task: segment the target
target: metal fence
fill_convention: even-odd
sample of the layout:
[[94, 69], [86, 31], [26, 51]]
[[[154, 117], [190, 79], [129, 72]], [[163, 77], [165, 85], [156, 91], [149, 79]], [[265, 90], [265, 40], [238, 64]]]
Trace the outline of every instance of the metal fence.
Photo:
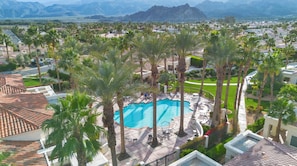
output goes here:
[[167, 155], [152, 162], [145, 164], [145, 166], [167, 166], [177, 160], [177, 153], [179, 152], [175, 151], [169, 154], [167, 154]]

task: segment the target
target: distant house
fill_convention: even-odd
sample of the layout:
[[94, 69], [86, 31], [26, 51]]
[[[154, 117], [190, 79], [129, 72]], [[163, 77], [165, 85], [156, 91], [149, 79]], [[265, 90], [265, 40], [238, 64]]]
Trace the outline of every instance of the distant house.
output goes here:
[[0, 151], [9, 151], [13, 154], [7, 158], [3, 163], [9, 163], [17, 165], [46, 165], [46, 163], [43, 154], [37, 154], [37, 149], [38, 151], [40, 147], [40, 143], [39, 141], [42, 136], [41, 126], [44, 121], [52, 117], [53, 112], [46, 110], [46, 106], [48, 105], [48, 101], [42, 93], [38, 93], [34, 94], [26, 92], [26, 91], [21, 74], [15, 74], [11, 75], [0, 75], [0, 141]]

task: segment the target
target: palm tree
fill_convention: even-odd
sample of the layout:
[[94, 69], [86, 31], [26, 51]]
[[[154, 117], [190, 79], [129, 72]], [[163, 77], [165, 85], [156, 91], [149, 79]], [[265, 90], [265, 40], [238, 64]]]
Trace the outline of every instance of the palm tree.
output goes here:
[[273, 104], [268, 114], [270, 116], [275, 117], [273, 118], [278, 118], [278, 122], [276, 130], [275, 141], [279, 142], [279, 138], [281, 127], [282, 122], [285, 124], [291, 123], [296, 121], [296, 115], [294, 111], [294, 104], [286, 98], [278, 98], [277, 100], [273, 102]]
[[[274, 75], [278, 73], [279, 73], [280, 67], [280, 62], [279, 54], [276, 52], [272, 52], [274, 53], [270, 53], [264, 57], [262, 64], [260, 64], [258, 68], [259, 72], [263, 73], [263, 79], [261, 83], [259, 91], [258, 98], [257, 110], [260, 111], [260, 107], [261, 103], [262, 95], [264, 88], [265, 84], [266, 84], [268, 76], [269, 76], [272, 78], [271, 83], [272, 85], [274, 82]], [[273, 95], [273, 90], [272, 88], [271, 92], [272, 90], [271, 95]], [[273, 88], [273, 86], [270, 87]]]
[[254, 60], [257, 55], [258, 57], [259, 45], [259, 39], [253, 35], [249, 36], [249, 35], [241, 38], [242, 41], [241, 46], [239, 54], [243, 56], [238, 57], [237, 63], [239, 67], [238, 74], [237, 84], [236, 95], [234, 103], [234, 110], [233, 115], [234, 113], [233, 120], [233, 133], [237, 133], [238, 127], [238, 109], [240, 104], [242, 92], [245, 81], [246, 76], [248, 71], [253, 63], [253, 58]]
[[143, 37], [142, 41], [140, 41], [137, 43], [135, 43], [137, 51], [141, 54], [147, 59], [151, 66], [152, 87], [153, 101], [153, 138], [151, 146], [154, 147], [158, 146], [157, 131], [157, 84], [158, 68], [158, 64], [165, 56], [166, 51], [168, 48], [168, 41], [162, 35], [158, 36], [154, 35], [149, 35], [151, 36], [147, 36]]
[[[115, 101], [114, 102], [114, 97], [116, 97], [118, 92], [120, 92], [120, 88], [123, 88], [123, 84], [127, 79], [127, 70], [116, 69], [114, 62], [109, 62], [111, 61], [106, 58], [99, 61], [98, 60], [99, 64], [94, 65], [94, 68], [84, 67], [83, 74], [79, 77], [80, 79], [81, 87], [91, 94], [97, 97], [100, 97], [99, 105], [97, 106], [103, 105], [103, 115], [102, 119], [104, 126], [108, 128], [108, 145], [111, 151], [112, 161], [112, 166], [117, 166], [116, 150], [115, 149], [116, 143], [114, 123], [114, 110], [113, 106]], [[118, 99], [120, 103], [120, 96]]]
[[4, 46], [6, 47], [7, 60], [9, 60], [10, 59], [8, 47], [10, 45], [12, 45], [12, 43], [8, 35], [1, 33], [0, 34], [0, 41], [2, 41]]
[[104, 134], [104, 129], [101, 127], [96, 125], [97, 123], [97, 117], [99, 114], [94, 111], [91, 107], [93, 100], [84, 93], [75, 92], [71, 95], [67, 95], [65, 99], [60, 99], [58, 104], [50, 104], [48, 108], [53, 109], [54, 113], [52, 119], [49, 119], [43, 122], [42, 127], [43, 131], [50, 132], [46, 139], [46, 144], [54, 144], [55, 146], [51, 154], [51, 159], [58, 157], [59, 161], [63, 163], [63, 162], [71, 157], [76, 153], [77, 160], [79, 166], [84, 166], [87, 164], [88, 160], [93, 158], [97, 153], [101, 146], [101, 145], [98, 141], [98, 139], [103, 132]]
[[178, 63], [177, 70], [179, 74], [180, 98], [181, 103], [180, 106], [180, 125], [179, 130], [177, 135], [180, 137], [182, 137], [186, 135], [185, 131], [184, 130], [184, 84], [185, 78], [186, 64], [185, 57], [187, 56], [188, 52], [194, 49], [194, 48], [197, 44], [197, 40], [194, 35], [188, 31], [184, 30], [182, 30], [180, 34], [176, 34], [175, 39], [174, 45], [177, 53], [179, 57]]
[[212, 120], [212, 126], [214, 127], [220, 124], [221, 124], [222, 119], [221, 110], [221, 102], [223, 83], [225, 76], [225, 71], [228, 58], [230, 55], [234, 54], [235, 48], [236, 48], [236, 44], [234, 40], [226, 33], [221, 34], [219, 31], [212, 31], [210, 39], [209, 39], [207, 47], [205, 48], [205, 52], [209, 58], [210, 62], [214, 65], [216, 71], [217, 81], [216, 86], [217, 86], [213, 113]]
[[33, 44], [36, 50], [35, 55], [35, 61], [37, 66], [38, 72], [39, 80], [41, 83], [41, 74], [39, 60], [39, 56], [40, 50], [37, 48], [42, 45], [43, 41], [42, 36], [40, 34], [36, 34], [38, 35], [34, 36], [33, 40]]
[[72, 88], [76, 88], [75, 78], [73, 77], [75, 65], [77, 64], [78, 60], [78, 53], [72, 48], [65, 48], [61, 54], [61, 59], [58, 64], [60, 66], [69, 73], [70, 79], [70, 87]]
[[46, 42], [48, 46], [48, 50], [49, 56], [53, 58], [55, 63], [55, 67], [58, 83], [59, 91], [61, 91], [60, 75], [58, 62], [59, 58], [60, 58], [58, 54], [55, 53], [55, 50], [59, 41], [60, 36], [58, 32], [54, 29], [50, 29], [44, 37], [45, 41]]
[[124, 120], [124, 111], [123, 113], [124, 105], [124, 97], [127, 96], [133, 96], [138, 89], [139, 89], [139, 85], [136, 84], [131, 82], [131, 81], [133, 77], [133, 72], [135, 71], [136, 67], [136, 66], [131, 63], [128, 59], [129, 59], [129, 54], [121, 55], [117, 49], [113, 49], [105, 56], [101, 58], [104, 59], [114, 64], [116, 74], [117, 73], [122, 73], [122, 78], [118, 84], [117, 90], [116, 93], [116, 101], [119, 108], [120, 116], [120, 120], [121, 150], [120, 154], [118, 157], [119, 160], [125, 159], [129, 156], [126, 151], [125, 145]]

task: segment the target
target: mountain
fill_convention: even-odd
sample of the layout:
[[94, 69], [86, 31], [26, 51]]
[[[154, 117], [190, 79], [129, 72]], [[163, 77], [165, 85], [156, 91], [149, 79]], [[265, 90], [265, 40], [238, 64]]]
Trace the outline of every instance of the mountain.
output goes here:
[[0, 18], [10, 18], [29, 17], [33, 17], [37, 15], [43, 15], [44, 13], [44, 6], [41, 4], [37, 2], [19, 2], [15, 0], [1, 0], [0, 3]]
[[194, 7], [191, 7], [187, 4], [183, 5], [174, 7], [154, 6], [147, 10], [148, 11], [143, 11], [121, 17], [105, 17], [101, 15], [97, 15], [89, 17], [86, 18], [90, 19], [96, 19], [102, 21], [118, 21], [129, 22], [127, 21], [134, 22], [195, 22], [205, 20], [206, 18], [205, 14], [198, 9]]
[[297, 16], [297, 1], [295, 0], [248, 0], [242, 1], [234, 0], [230, 0], [226, 2], [215, 2], [208, 0], [206, 0], [196, 6], [195, 6], [203, 12], [210, 18], [221, 18], [227, 16], [233, 16], [237, 18], [249, 19], [256, 18], [275, 18], [280, 17]]
[[149, 9], [146, 11], [137, 12], [137, 13], [130, 15], [126, 16], [121, 20], [124, 21], [145, 22], [162, 22], [166, 21], [171, 22], [193, 22], [205, 20], [206, 18], [205, 14], [198, 9], [194, 7], [191, 7], [187, 4], [175, 7], [154, 6]]

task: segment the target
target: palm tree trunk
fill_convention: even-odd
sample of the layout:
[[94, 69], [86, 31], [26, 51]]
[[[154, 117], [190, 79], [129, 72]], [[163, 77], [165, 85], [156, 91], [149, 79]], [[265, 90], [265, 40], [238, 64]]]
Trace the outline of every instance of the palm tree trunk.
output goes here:
[[[35, 61], [36, 60], [37, 69], [38, 69], [38, 76], [39, 76], [39, 80], [41, 84], [41, 71], [40, 70], [39, 58], [38, 55], [36, 55]], [[37, 53], [36, 53], [37, 54]]]
[[8, 48], [8, 46], [9, 45], [5, 44], [7, 56], [8, 61], [10, 58]]
[[114, 120], [114, 114], [113, 105], [112, 101], [110, 101], [105, 104], [103, 108], [103, 115], [102, 119], [104, 126], [108, 128], [108, 145], [110, 149], [112, 158], [112, 164], [113, 166], [117, 166], [116, 149], [115, 151], [116, 141], [115, 135]]
[[60, 79], [60, 75], [58, 65], [57, 59], [55, 58], [54, 57], [55, 63], [55, 69], [57, 77], [58, 83], [58, 87], [60, 92], [61, 90], [61, 86]]
[[[81, 150], [85, 148], [79, 148], [79, 150], [77, 152], [77, 156], [78, 166], [86, 166], [87, 162], [86, 153], [84, 150]], [[80, 145], [78, 145], [82, 147], [83, 141], [80, 141]], [[77, 140], [81, 140], [83, 139], [79, 139]]]
[[120, 115], [120, 131], [121, 135], [120, 133], [121, 141], [121, 155], [126, 155], [127, 153], [126, 154], [125, 144], [125, 140], [124, 135], [125, 137], [124, 124], [124, 117], [123, 108], [124, 106], [123, 99], [120, 94], [118, 94], [117, 99], [117, 103], [119, 107]]
[[164, 71], [167, 72], [167, 58], [164, 58]]
[[183, 137], [183, 136], [187, 135], [184, 130], [184, 89], [185, 73], [186, 69], [185, 56], [180, 56], [179, 61], [178, 67], [178, 71], [180, 75], [179, 79], [180, 87], [180, 96], [181, 94], [180, 102], [181, 100], [180, 107], [180, 125], [179, 129], [178, 134], [179, 137]]
[[203, 95], [203, 91], [204, 81], [206, 69], [206, 63], [207, 65], [205, 58], [203, 61], [203, 68], [201, 78], [201, 84], [199, 94], [201, 97]]
[[174, 60], [174, 54], [172, 57], [172, 69], [174, 75], [175, 73]]
[[237, 85], [235, 97], [234, 104], [234, 112], [237, 108], [238, 97], [240, 85], [240, 80], [242, 72], [242, 68], [244, 67], [240, 66], [238, 72], [237, 81]]
[[156, 92], [157, 86], [156, 81], [158, 72], [157, 65], [155, 64], [151, 66], [152, 70], [151, 68], [152, 74], [152, 78], [153, 100], [153, 138], [152, 142], [151, 147], [155, 147], [158, 146], [159, 142], [158, 144], [157, 133], [157, 99], [156, 101], [157, 96]]
[[140, 73], [141, 81], [143, 84], [143, 61], [141, 57], [140, 59]]
[[260, 87], [259, 92], [258, 99], [257, 110], [259, 114], [261, 113], [260, 110], [262, 96], [265, 84], [266, 84], [267, 74], [264, 73], [264, 76], [263, 81]]
[[282, 116], [281, 115], [278, 119], [278, 122], [276, 130], [275, 140], [276, 142], [280, 142], [279, 138], [281, 127], [282, 120]]
[[221, 100], [223, 85], [224, 76], [224, 72], [225, 72], [223, 67], [218, 67], [220, 68], [216, 68], [217, 72], [217, 80], [216, 87], [217, 85], [215, 100], [214, 108], [213, 112], [212, 121], [212, 127], [215, 127], [221, 124]]
[[270, 110], [272, 107], [273, 97], [274, 83], [274, 73], [271, 77], [270, 88]]
[[229, 65], [228, 70], [228, 76], [226, 88], [225, 99], [224, 103], [224, 107], [226, 110], [227, 111], [228, 107], [227, 109], [228, 105], [227, 107], [228, 104], [229, 92], [230, 83], [231, 79], [231, 68], [232, 70], [231, 65]]

